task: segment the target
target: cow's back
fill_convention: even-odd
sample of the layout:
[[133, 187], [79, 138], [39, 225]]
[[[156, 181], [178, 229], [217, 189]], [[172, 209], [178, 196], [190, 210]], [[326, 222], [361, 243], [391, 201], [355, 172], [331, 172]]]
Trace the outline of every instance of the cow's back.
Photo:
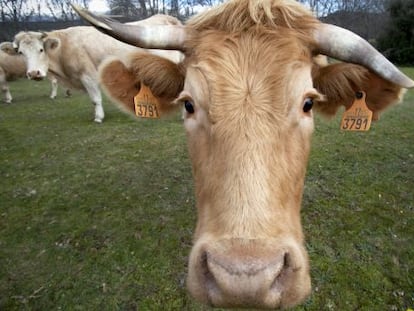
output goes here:
[[[60, 80], [67, 80], [65, 84], [69, 84], [80, 89], [82, 87], [77, 82], [81, 74], [86, 72], [93, 76], [97, 73], [99, 65], [108, 57], [115, 56], [120, 59], [126, 60], [131, 52], [146, 51], [143, 49], [123, 43], [111, 37], [100, 32], [93, 27], [87, 26], [77, 26], [61, 30], [51, 31], [47, 37], [59, 39], [60, 45], [58, 49], [49, 52], [49, 64], [51, 71], [58, 73]], [[181, 59], [181, 53], [177, 51], [158, 51], [152, 50], [151, 52], [170, 59], [171, 60], [177, 62]]]
[[12, 80], [22, 77], [24, 77], [26, 73], [26, 64], [23, 57], [19, 55], [10, 55], [2, 51], [0, 51], [0, 71], [4, 72], [7, 81]]
[[48, 37], [59, 39], [60, 45], [58, 49], [49, 53], [49, 58], [52, 64], [56, 62], [66, 64], [64, 69], [68, 70], [67, 74], [71, 74], [72, 70], [78, 71], [83, 67], [88, 68], [92, 65], [96, 69], [103, 60], [109, 56], [121, 56], [129, 52], [136, 51], [137, 48], [120, 42], [96, 30], [95, 28], [87, 26], [80, 26], [76, 27], [71, 27], [66, 29], [53, 31], [48, 34]]

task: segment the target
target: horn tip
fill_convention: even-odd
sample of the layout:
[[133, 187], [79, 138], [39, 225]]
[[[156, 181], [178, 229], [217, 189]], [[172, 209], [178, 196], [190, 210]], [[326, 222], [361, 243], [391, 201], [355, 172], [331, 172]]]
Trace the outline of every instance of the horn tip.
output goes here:
[[410, 89], [414, 88], [414, 81], [412, 80], [409, 81], [409, 82], [405, 87], [409, 89]]
[[414, 88], [414, 80], [410, 77], [407, 76], [407, 80], [405, 85], [403, 86], [406, 88], [410, 89]]
[[102, 28], [102, 29], [111, 30], [111, 27], [108, 25], [99, 20], [100, 18], [97, 16], [96, 16], [87, 10], [83, 8], [76, 4], [72, 3], [71, 4], [72, 7], [78, 15], [94, 26]]

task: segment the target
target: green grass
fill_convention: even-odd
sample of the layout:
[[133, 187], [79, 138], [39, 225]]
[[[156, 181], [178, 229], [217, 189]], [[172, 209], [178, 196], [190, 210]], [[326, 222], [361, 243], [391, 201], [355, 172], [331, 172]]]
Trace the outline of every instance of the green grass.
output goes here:
[[[55, 101], [48, 99], [49, 84], [21, 80], [10, 85], [15, 102], [11, 105], [0, 105], [0, 310], [206, 310], [188, 296], [184, 283], [195, 220], [193, 185], [185, 138], [179, 114], [157, 121], [135, 121], [105, 101], [106, 119], [102, 125], [92, 123], [93, 108], [85, 94], [75, 93], [72, 98], [63, 98], [63, 89]], [[329, 121], [317, 118], [305, 190], [302, 217], [311, 264], [313, 292], [309, 300], [295, 310], [404, 310], [414, 306], [414, 94], [411, 90], [403, 103], [386, 112], [368, 133], [344, 133], [339, 131], [339, 118]], [[413, 76], [413, 69], [405, 69]]]

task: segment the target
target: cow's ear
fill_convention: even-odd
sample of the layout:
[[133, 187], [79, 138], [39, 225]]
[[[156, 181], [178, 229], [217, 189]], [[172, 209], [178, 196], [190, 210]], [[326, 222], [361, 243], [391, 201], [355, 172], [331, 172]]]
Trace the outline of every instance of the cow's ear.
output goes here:
[[379, 113], [383, 110], [391, 105], [400, 101], [403, 94], [403, 88], [381, 78], [377, 75], [365, 68], [359, 65], [344, 63], [337, 63], [328, 66], [315, 68], [313, 72], [313, 78], [314, 86], [321, 94], [325, 95], [325, 101], [319, 102], [315, 106], [316, 109], [326, 115], [333, 116], [341, 106], [349, 108], [355, 99], [355, 94], [361, 90], [366, 93], [366, 102], [369, 109], [373, 111], [374, 120], [379, 118]]
[[0, 44], [0, 50], [10, 55], [16, 55], [17, 53], [16, 49], [14, 47], [12, 42], [4, 42]]
[[135, 111], [133, 98], [140, 91], [140, 84], [135, 79], [131, 71], [118, 59], [112, 59], [103, 63], [100, 67], [100, 81], [104, 91], [110, 98], [113, 101], [119, 105], [124, 110], [132, 113]]
[[60, 43], [60, 40], [55, 38], [46, 38], [44, 42], [44, 46], [46, 50], [53, 50], [59, 47]]
[[113, 58], [106, 61], [100, 66], [100, 82], [106, 94], [124, 110], [131, 113], [135, 113], [134, 97], [139, 93], [143, 84], [149, 88], [158, 101], [158, 108], [160, 116], [178, 107], [173, 102], [182, 90], [184, 81], [184, 77], [178, 65], [161, 57], [144, 53], [137, 53], [132, 55], [127, 66], [122, 61]]

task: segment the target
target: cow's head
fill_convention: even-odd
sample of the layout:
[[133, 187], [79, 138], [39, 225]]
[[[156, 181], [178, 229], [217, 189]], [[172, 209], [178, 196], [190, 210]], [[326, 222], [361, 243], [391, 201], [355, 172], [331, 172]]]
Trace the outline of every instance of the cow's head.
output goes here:
[[46, 33], [34, 32], [19, 32], [14, 39], [13, 45], [16, 51], [24, 56], [27, 62], [27, 78], [35, 80], [41, 80], [46, 78], [49, 67], [49, 60], [48, 53], [52, 52], [58, 48], [60, 44], [59, 40], [55, 38], [50, 38]]
[[[78, 9], [79, 13], [102, 31], [128, 43], [147, 48], [180, 49], [187, 55], [185, 61], [178, 65], [152, 55], [134, 54], [127, 63], [112, 59], [101, 67], [101, 80], [109, 95], [129, 111], [134, 111], [133, 97], [139, 90], [142, 83], [148, 85], [159, 99], [164, 110], [178, 105], [186, 108], [184, 124], [187, 134], [195, 181], [198, 219], [194, 237], [194, 245], [190, 255], [187, 284], [190, 292], [197, 299], [213, 306], [270, 308], [294, 306], [304, 300], [311, 291], [308, 257], [305, 249], [300, 217], [301, 200], [313, 126], [313, 107], [332, 116], [341, 105], [349, 106], [358, 92], [365, 91], [369, 109], [378, 112], [399, 99], [403, 87], [414, 87], [414, 82], [404, 75], [363, 39], [344, 29], [320, 23], [306, 10], [294, 1], [248, 0], [233, 0], [193, 18], [184, 26], [147, 28], [143, 27], [131, 28]], [[313, 59], [318, 54], [325, 54], [345, 61], [323, 67]]]

